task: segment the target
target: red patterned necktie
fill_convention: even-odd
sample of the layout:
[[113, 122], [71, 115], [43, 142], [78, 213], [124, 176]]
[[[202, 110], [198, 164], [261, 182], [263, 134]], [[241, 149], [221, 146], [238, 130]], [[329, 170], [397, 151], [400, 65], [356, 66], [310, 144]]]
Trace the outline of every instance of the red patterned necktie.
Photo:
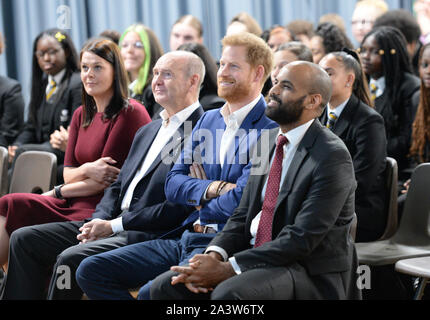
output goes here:
[[258, 228], [254, 247], [258, 247], [266, 242], [271, 241], [272, 237], [272, 226], [274, 210], [276, 205], [279, 192], [281, 178], [283, 157], [284, 153], [283, 147], [289, 140], [283, 135], [278, 135], [277, 144], [274, 159], [270, 170], [265, 193], [260, 220]]

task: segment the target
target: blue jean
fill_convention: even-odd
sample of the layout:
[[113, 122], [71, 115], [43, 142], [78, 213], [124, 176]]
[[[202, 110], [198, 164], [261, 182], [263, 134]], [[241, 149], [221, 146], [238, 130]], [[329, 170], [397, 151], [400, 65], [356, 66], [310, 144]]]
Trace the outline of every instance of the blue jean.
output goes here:
[[[81, 263], [76, 272], [76, 279], [80, 287], [90, 299], [111, 300], [130, 300], [134, 298], [129, 294], [129, 289], [140, 287], [164, 272], [169, 270], [171, 266], [178, 265], [187, 264], [189, 259], [196, 254], [203, 253], [206, 247], [216, 234], [204, 234], [191, 232], [187, 230], [182, 234], [181, 238], [168, 240], [160, 239], [148, 241], [127, 246], [86, 258]], [[139, 298], [142, 299], [148, 298], [148, 294], [149, 284], [139, 292]]]

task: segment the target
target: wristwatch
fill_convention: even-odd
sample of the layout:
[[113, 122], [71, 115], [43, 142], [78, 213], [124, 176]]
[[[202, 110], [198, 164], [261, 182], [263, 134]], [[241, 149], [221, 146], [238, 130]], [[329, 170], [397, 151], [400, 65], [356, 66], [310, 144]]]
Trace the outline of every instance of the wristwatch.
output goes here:
[[61, 193], [61, 188], [65, 185], [63, 184], [59, 185], [58, 185], [54, 187], [54, 193], [56, 198], [60, 199], [64, 199]]

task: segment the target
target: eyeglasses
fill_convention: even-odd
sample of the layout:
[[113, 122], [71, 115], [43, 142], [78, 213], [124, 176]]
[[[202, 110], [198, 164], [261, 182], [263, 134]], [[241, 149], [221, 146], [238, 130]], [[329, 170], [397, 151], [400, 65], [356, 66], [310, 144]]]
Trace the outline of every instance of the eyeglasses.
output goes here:
[[140, 41], [135, 41], [137, 42], [131, 43], [124, 42], [121, 44], [121, 48], [123, 48], [127, 49], [128, 47], [132, 45], [134, 48], [139, 49], [143, 49], [144, 47], [143, 43]]
[[41, 58], [45, 56], [45, 54], [48, 54], [49, 56], [53, 56], [57, 54], [59, 50], [60, 49], [48, 49], [50, 50], [42, 51], [36, 51], [35, 53], [36, 57], [40, 59]]

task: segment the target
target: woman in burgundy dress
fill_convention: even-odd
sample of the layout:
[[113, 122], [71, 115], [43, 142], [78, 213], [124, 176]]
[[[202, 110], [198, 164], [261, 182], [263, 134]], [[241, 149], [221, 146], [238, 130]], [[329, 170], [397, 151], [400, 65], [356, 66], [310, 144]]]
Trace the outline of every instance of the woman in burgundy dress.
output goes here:
[[83, 85], [83, 105], [76, 110], [71, 121], [68, 143], [65, 156], [64, 185], [58, 186], [42, 195], [17, 193], [4, 196], [0, 200], [0, 266], [7, 262], [9, 239], [12, 232], [21, 227], [30, 225], [71, 220], [82, 220], [90, 216], [103, 195], [104, 189], [114, 182], [127, 155], [136, 131], [142, 126], [150, 122], [150, 118], [145, 108], [135, 100], [127, 98], [127, 75], [117, 46], [109, 40], [96, 39], [88, 43], [82, 50], [80, 55], [81, 63], [81, 78]]

